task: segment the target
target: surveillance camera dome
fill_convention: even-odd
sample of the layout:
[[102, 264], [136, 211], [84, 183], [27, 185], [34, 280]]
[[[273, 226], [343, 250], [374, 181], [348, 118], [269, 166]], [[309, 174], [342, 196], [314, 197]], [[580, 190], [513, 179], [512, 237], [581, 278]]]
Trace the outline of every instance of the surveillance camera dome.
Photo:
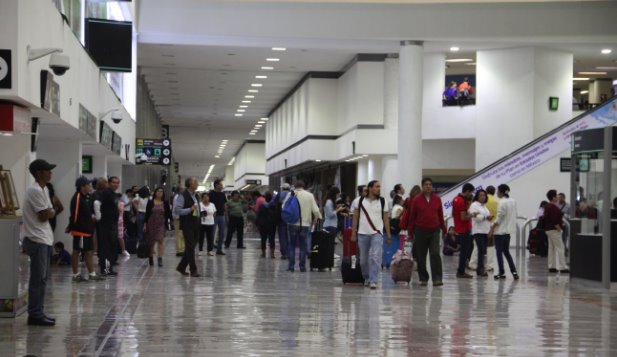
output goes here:
[[55, 53], [50, 56], [49, 66], [56, 75], [61, 76], [65, 74], [70, 68], [70, 60], [68, 56], [59, 53]]
[[122, 120], [123, 119], [121, 113], [122, 112], [116, 111], [114, 112], [113, 112], [111, 117], [112, 121], [116, 124], [119, 124]]

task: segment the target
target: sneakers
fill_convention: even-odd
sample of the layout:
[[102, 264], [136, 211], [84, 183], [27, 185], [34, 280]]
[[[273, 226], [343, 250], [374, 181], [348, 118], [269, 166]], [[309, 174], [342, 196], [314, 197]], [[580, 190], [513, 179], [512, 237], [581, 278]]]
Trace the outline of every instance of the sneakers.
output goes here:
[[102, 276], [94, 274], [90, 274], [89, 277], [89, 281], [102, 281], [107, 280]]
[[377, 288], [377, 284], [373, 282], [374, 283], [370, 283], [370, 289], [372, 290], [376, 290]]
[[506, 278], [505, 274], [501, 274], [499, 275], [495, 275], [494, 278], [495, 280], [504, 279]]
[[124, 250], [122, 253], [123, 256], [130, 257], [130, 253], [127, 252], [129, 251]]
[[88, 279], [84, 279], [81, 275], [75, 275], [74, 277], [73, 275], [72, 281], [75, 282], [84, 282], [88, 281]]
[[210, 250], [207, 254], [207, 256], [214, 256], [214, 253], [211, 251]]
[[456, 277], [458, 278], [462, 278], [469, 279], [473, 278], [473, 276], [469, 274], [465, 273], [461, 274], [457, 274]]
[[203, 255], [203, 251], [199, 251], [197, 255], [201, 257]]

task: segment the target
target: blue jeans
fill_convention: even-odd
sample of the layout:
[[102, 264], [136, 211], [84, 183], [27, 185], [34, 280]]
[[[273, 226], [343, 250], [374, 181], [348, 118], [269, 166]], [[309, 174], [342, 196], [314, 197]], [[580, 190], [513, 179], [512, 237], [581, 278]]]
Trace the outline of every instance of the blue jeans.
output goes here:
[[23, 246], [30, 259], [30, 274], [28, 290], [28, 313], [30, 317], [37, 319], [45, 317], [44, 307], [46, 284], [49, 275], [50, 261], [52, 250], [52, 246], [35, 242], [26, 237], [23, 241]]
[[225, 238], [225, 231], [226, 225], [225, 216], [221, 215], [216, 215], [214, 218], [215, 222], [215, 226], [219, 227], [218, 228], [217, 250], [217, 252], [222, 252], [223, 250], [223, 246]]
[[360, 263], [364, 279], [370, 283], [377, 283], [381, 267], [383, 251], [383, 236], [380, 234], [374, 234], [370, 235], [364, 234], [358, 234], [358, 246], [360, 258]]
[[310, 229], [309, 227], [306, 227], [294, 225], [288, 225], [289, 240], [288, 249], [288, 269], [295, 269], [295, 250], [298, 245], [300, 250], [299, 261], [299, 266], [301, 270], [307, 269], [306, 268], [307, 242], [306, 239]]
[[286, 223], [282, 221], [279, 224], [278, 229], [279, 241], [280, 251], [282, 256], [287, 256], [288, 252], [288, 227]]
[[510, 238], [510, 234], [504, 235], [494, 235], [495, 246], [498, 264], [499, 270], [499, 275], [505, 275], [505, 272], [503, 260], [503, 256], [505, 256], [509, 266], [511, 273], [516, 273], [517, 272], [515, 264], [509, 250]]

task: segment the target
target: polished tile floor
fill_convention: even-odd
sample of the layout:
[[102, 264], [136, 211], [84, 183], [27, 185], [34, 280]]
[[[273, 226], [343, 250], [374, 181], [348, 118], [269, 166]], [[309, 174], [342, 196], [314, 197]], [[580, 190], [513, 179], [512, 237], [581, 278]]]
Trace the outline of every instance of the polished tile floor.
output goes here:
[[475, 355], [504, 356], [617, 355], [617, 293], [570, 284], [568, 276], [547, 275], [545, 258], [529, 258], [520, 267], [521, 257], [516, 257], [522, 277], [520, 281], [487, 279], [457, 280], [454, 275], [457, 257], [444, 257], [445, 287], [419, 287], [416, 273], [412, 286], [395, 285], [384, 269], [380, 288], [374, 291], [358, 286], [342, 286], [339, 272], [286, 273], [286, 261], [259, 258], [258, 240], [247, 240], [248, 250], [230, 249], [228, 256], [199, 258], [200, 278], [181, 277], [174, 269], [179, 258], [173, 256], [173, 240], [168, 238], [164, 268], [149, 267], [147, 261], [132, 257], [120, 264], [118, 277], [95, 283], [71, 283], [69, 268], [54, 268], [52, 280], [48, 287], [47, 312], [57, 318], [57, 326], [51, 328], [26, 326], [26, 313], [15, 319], [0, 319], [0, 356], [328, 356], [448, 356]]

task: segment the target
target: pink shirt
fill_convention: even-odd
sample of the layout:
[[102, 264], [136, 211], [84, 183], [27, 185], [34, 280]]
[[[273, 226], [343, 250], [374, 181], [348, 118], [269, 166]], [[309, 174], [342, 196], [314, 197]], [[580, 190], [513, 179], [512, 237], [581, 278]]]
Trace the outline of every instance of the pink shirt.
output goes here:
[[260, 196], [256, 201], [254, 206], [253, 209], [256, 214], [258, 213], [259, 209], [262, 204], [266, 203], [265, 197], [264, 196]]

